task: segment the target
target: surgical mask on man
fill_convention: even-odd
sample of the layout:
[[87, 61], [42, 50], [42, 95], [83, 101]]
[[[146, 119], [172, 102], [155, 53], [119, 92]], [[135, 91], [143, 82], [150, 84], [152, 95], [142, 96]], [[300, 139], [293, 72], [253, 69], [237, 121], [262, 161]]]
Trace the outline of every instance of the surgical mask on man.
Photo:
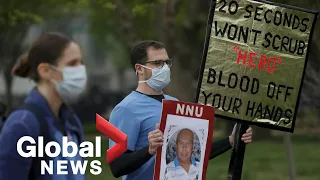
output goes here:
[[60, 95], [64, 101], [64, 102], [69, 103], [76, 101], [80, 96], [80, 94], [84, 92], [86, 85], [87, 80], [87, 76], [86, 69], [84, 65], [80, 65], [80, 66], [69, 67], [65, 67], [61, 69], [59, 69], [55, 67], [54, 68], [62, 73], [63, 77], [63, 81], [60, 82], [52, 81], [55, 85], [55, 87], [57, 91]]
[[142, 67], [152, 70], [152, 75], [148, 80], [140, 81], [138, 82], [141, 83], [147, 83], [153, 90], [158, 91], [162, 91], [162, 89], [166, 87], [170, 82], [170, 69], [166, 63], [161, 69], [157, 68], [152, 68], [145, 66], [142, 65]]

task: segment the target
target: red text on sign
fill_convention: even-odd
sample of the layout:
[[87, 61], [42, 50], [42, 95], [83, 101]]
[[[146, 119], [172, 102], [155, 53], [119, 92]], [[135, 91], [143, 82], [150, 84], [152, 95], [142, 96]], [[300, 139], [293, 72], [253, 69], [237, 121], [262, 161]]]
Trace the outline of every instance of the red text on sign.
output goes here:
[[236, 61], [237, 64], [241, 64], [245, 66], [247, 65], [248, 66], [251, 68], [258, 68], [258, 69], [267, 71], [272, 74], [273, 73], [275, 72], [277, 65], [282, 63], [282, 57], [267, 57], [267, 56], [262, 54], [260, 55], [258, 63], [255, 62], [255, 57], [259, 57], [258, 53], [254, 52], [251, 52], [243, 51], [236, 46], [234, 46], [233, 50], [237, 52], [238, 54]]

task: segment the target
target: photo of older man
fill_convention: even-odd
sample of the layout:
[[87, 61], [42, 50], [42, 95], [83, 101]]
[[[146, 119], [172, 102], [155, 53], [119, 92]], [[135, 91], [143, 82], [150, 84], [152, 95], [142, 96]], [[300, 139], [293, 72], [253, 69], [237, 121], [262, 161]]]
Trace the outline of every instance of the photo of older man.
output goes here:
[[170, 180], [182, 180], [180, 179], [189, 180], [193, 180], [198, 179], [199, 175], [199, 162], [195, 160], [195, 157], [193, 156], [194, 142], [194, 134], [192, 130], [184, 128], [186, 129], [179, 130], [181, 131], [177, 134], [176, 145], [176, 154], [177, 154], [173, 161], [170, 162], [167, 166], [166, 170], [165, 179]]

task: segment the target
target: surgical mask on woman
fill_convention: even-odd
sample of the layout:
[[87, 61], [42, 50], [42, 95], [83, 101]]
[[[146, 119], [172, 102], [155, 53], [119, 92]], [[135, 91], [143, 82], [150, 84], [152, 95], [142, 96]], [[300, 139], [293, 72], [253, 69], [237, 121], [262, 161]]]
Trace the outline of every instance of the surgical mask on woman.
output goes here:
[[76, 101], [80, 96], [81, 93], [83, 93], [86, 87], [87, 77], [86, 69], [84, 65], [80, 65], [80, 66], [69, 67], [65, 67], [60, 69], [55, 67], [54, 68], [62, 73], [63, 77], [63, 81], [60, 82], [52, 81], [55, 85], [55, 87], [57, 91], [65, 102], [68, 103]]
[[138, 82], [141, 83], [147, 83], [153, 90], [157, 91], [161, 91], [169, 84], [171, 79], [170, 78], [170, 69], [168, 65], [166, 64], [161, 68], [152, 68], [145, 66], [142, 65], [142, 67], [152, 70], [152, 75], [148, 80], [140, 81]]

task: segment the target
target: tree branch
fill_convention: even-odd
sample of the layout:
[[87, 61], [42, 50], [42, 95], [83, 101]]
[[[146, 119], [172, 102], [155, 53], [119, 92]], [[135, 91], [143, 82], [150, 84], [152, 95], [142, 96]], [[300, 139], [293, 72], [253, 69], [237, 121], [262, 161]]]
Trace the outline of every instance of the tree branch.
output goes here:
[[120, 18], [119, 22], [122, 24], [119, 24], [121, 33], [125, 37], [128, 47], [131, 47], [140, 39], [138, 35], [135, 31], [134, 20], [133, 16], [129, 9], [125, 6], [122, 0], [113, 0], [113, 2], [117, 7], [118, 17]]
[[158, 33], [159, 35], [159, 39], [166, 44], [168, 51], [169, 49], [169, 54], [173, 54], [177, 53], [178, 47], [177, 43], [179, 39], [176, 39], [176, 30], [175, 19], [177, 6], [180, 1], [181, 0], [168, 0], [164, 2], [159, 2], [158, 6], [157, 4], [159, 15], [158, 24], [160, 28], [157, 28], [162, 32]]
[[161, 32], [158, 33], [161, 41], [165, 43], [168, 52], [171, 58], [175, 59], [174, 65], [172, 68], [172, 76], [171, 74], [172, 79], [170, 85], [166, 88], [166, 92], [168, 91], [170, 95], [176, 96], [178, 99], [186, 101], [192, 101], [192, 94], [193, 90], [190, 84], [191, 84], [189, 80], [193, 79], [191, 74], [187, 72], [189, 70], [184, 69], [182, 65], [186, 64], [187, 60], [184, 60], [184, 51], [188, 50], [187, 47], [191, 44], [184, 44], [184, 36], [178, 35], [180, 27], [176, 25], [175, 19], [177, 15], [177, 7], [180, 2], [179, 0], [169, 0], [164, 2], [160, 2], [157, 7], [159, 16], [157, 23], [159, 26]]

